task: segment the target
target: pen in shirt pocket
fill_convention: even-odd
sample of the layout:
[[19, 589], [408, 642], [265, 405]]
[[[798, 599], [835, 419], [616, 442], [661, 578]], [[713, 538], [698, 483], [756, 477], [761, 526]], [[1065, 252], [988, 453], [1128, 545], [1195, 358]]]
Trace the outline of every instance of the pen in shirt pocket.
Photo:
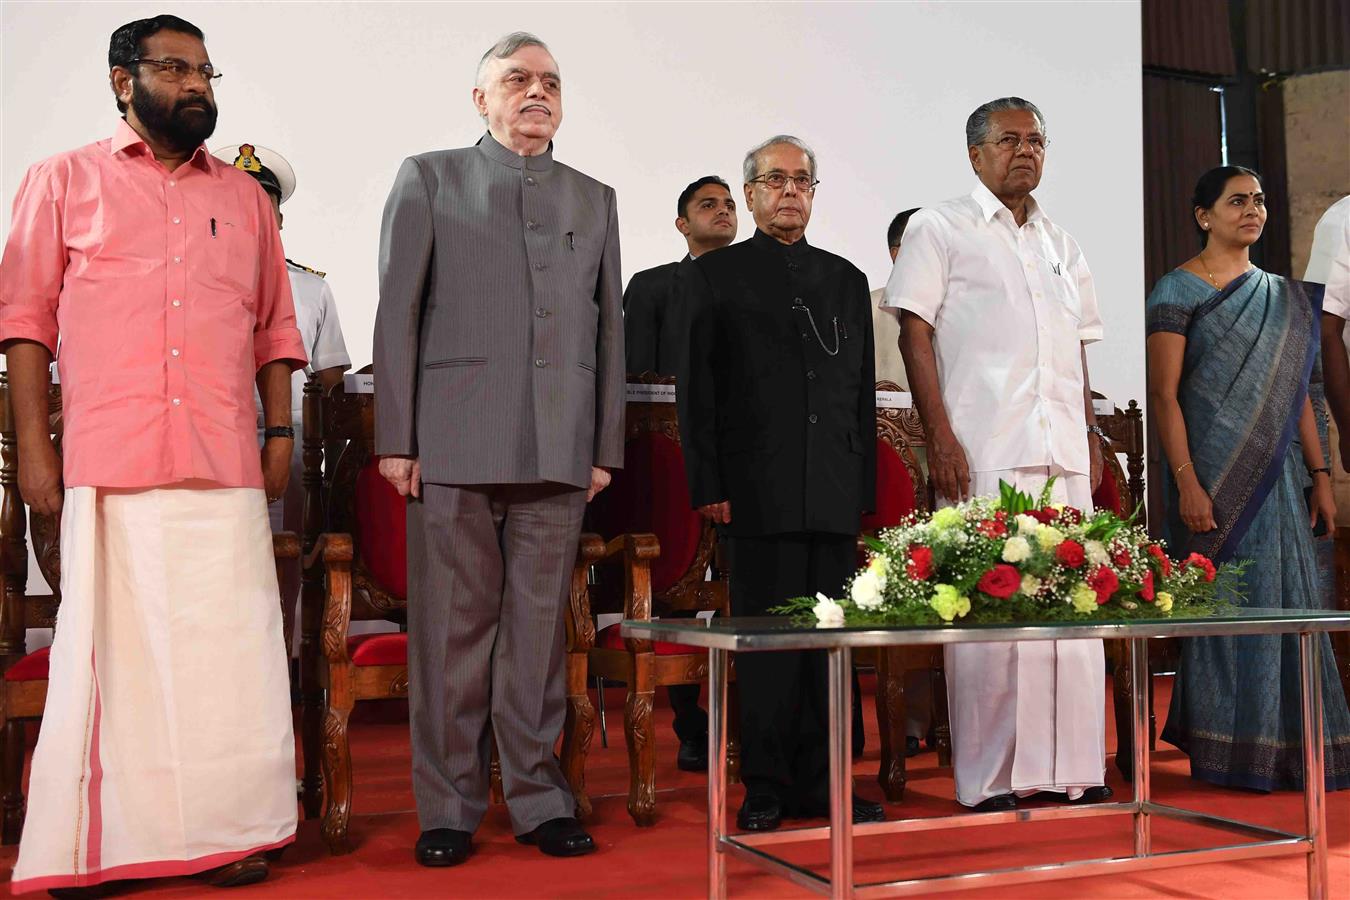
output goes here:
[[210, 220], [210, 229], [212, 238], [215, 238], [217, 235], [217, 229], [216, 220], [213, 216]]
[[569, 231], [566, 234], [569, 246], [569, 250], [575, 251], [574, 232]]

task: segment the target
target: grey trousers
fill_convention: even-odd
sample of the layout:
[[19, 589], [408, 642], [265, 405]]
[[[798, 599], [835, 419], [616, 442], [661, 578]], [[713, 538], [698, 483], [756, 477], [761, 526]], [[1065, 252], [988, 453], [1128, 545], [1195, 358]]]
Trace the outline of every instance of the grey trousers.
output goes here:
[[503, 790], [515, 834], [525, 834], [549, 819], [574, 815], [574, 799], [553, 753], [565, 716], [564, 613], [585, 503], [585, 491], [557, 484], [532, 484], [459, 486], [423, 484], [422, 499], [408, 504], [410, 710], [414, 793], [421, 830], [445, 828], [474, 832], [488, 807], [489, 793], [490, 734], [495, 734], [501, 765]]

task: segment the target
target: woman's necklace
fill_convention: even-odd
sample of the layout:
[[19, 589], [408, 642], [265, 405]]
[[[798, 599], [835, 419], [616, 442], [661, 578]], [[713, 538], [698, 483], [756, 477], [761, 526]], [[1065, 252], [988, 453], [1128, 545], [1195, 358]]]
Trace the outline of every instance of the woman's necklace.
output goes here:
[[[1218, 281], [1210, 270], [1208, 265], [1204, 257], [1203, 249], [1198, 255], [1198, 260], [1201, 266], [1205, 271], [1208, 278], [1215, 287], [1222, 290], [1224, 286]], [[1250, 261], [1243, 270], [1244, 272], [1252, 267]]]

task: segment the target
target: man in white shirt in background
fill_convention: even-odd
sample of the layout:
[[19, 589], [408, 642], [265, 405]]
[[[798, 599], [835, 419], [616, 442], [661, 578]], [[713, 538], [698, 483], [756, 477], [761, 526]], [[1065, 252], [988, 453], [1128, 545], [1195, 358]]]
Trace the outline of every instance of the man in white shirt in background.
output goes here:
[[[969, 159], [980, 181], [971, 193], [921, 210], [912, 217], [885, 294], [885, 305], [900, 309], [904, 363], [928, 437], [929, 469], [942, 505], [998, 492], [1001, 480], [1035, 496], [1053, 476], [1055, 500], [1089, 511], [1104, 461], [1095, 422], [1083, 345], [1103, 337], [1092, 279], [1077, 242], [1048, 218], [1030, 194], [1039, 185], [1047, 144], [1044, 118], [1034, 104], [1012, 96], [983, 104], [969, 117], [966, 128]], [[1101, 640], [965, 644], [947, 647], [946, 658], [957, 800], [980, 811], [1014, 809], [1020, 796], [1077, 803], [1106, 800], [1104, 730], [1105, 667]]]
[[1350, 356], [1347, 352], [1345, 325], [1350, 316], [1350, 195], [1346, 195], [1328, 208], [1315, 227], [1313, 242], [1303, 281], [1325, 285], [1321, 320], [1323, 376], [1327, 402], [1338, 433], [1338, 445], [1342, 468], [1350, 473], [1350, 394]]
[[[290, 531], [298, 534], [302, 533], [304, 493], [301, 432], [304, 388], [309, 377], [316, 373], [325, 393], [335, 384], [340, 383], [351, 364], [343, 336], [333, 293], [323, 273], [298, 264], [287, 258], [286, 264], [295, 307], [296, 323], [309, 358], [308, 365], [292, 373], [291, 416], [295, 437], [290, 479], [283, 497], [269, 505], [269, 518], [273, 532]], [[284, 157], [266, 147], [246, 143], [222, 147], [212, 154], [253, 176], [271, 200], [279, 229], [284, 224], [280, 206], [294, 193], [296, 181], [293, 169]], [[300, 559], [287, 561], [285, 568], [279, 570], [286, 637], [292, 637], [295, 606], [301, 583]], [[260, 435], [262, 419], [259, 405]]]
[[[900, 327], [898, 310], [884, 305], [885, 287], [874, 289], [870, 294], [873, 310], [873, 325], [876, 379], [880, 381], [890, 381], [898, 385], [901, 391], [908, 391], [908, 382], [899, 346]], [[900, 249], [905, 229], [912, 215], [919, 211], [917, 207], [898, 213], [891, 221], [887, 230], [887, 240], [890, 257], [893, 264]]]

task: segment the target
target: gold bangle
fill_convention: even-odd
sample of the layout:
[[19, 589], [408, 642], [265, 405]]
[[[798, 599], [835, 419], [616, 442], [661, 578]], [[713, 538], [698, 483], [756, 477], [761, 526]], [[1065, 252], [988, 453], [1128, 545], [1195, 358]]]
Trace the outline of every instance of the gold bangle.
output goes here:
[[1193, 467], [1193, 461], [1189, 461], [1176, 468], [1174, 474], [1174, 478], [1179, 478], [1180, 474], [1188, 467]]

